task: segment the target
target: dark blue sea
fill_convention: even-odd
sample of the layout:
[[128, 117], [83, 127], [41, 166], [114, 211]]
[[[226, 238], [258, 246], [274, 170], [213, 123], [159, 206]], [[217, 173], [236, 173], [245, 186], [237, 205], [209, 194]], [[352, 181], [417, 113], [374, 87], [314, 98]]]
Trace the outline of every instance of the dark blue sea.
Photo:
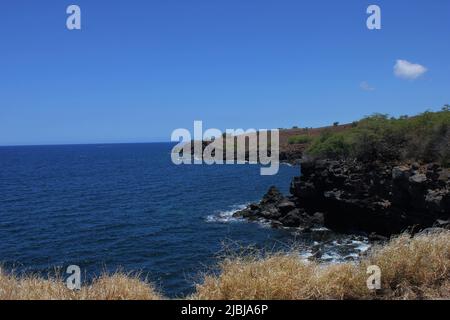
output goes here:
[[306, 258], [320, 246], [321, 258], [325, 261], [351, 258], [367, 248], [367, 242], [348, 238], [338, 239], [334, 237], [326, 241], [296, 236], [292, 230], [273, 229], [262, 223], [252, 223], [232, 218], [232, 213], [250, 202], [259, 201], [272, 184], [287, 194], [291, 179], [300, 173], [300, 168], [281, 165], [279, 173], [274, 176], [261, 176], [259, 165], [174, 165], [171, 161], [170, 153], [173, 143], [127, 144], [0, 147], [0, 265], [17, 273], [55, 274], [55, 269], [64, 271], [68, 265], [79, 265], [85, 282], [106, 271], [140, 272], [142, 277], [154, 283], [168, 297], [179, 297], [191, 293], [195, 282], [201, 281], [201, 272], [212, 272], [220, 258], [229, 251], [250, 247], [273, 250], [287, 248], [299, 240], [308, 246], [300, 255]]
[[64, 268], [72, 264], [79, 265], [88, 279], [106, 270], [140, 271], [158, 286], [168, 296], [179, 296], [190, 292], [201, 271], [206, 271], [217, 262], [217, 256], [228, 244], [253, 245], [260, 247], [270, 247], [288, 241], [291, 236], [285, 231], [271, 229], [262, 225], [233, 220], [230, 214], [240, 206], [260, 199], [272, 184], [287, 192], [291, 178], [299, 173], [299, 168], [282, 165], [276, 176], [260, 176], [258, 165], [173, 165], [170, 157], [171, 143], [129, 144], [5, 147], [0, 147], [0, 261], [5, 267], [21, 272], [35, 272], [46, 274], [53, 271], [55, 267]]

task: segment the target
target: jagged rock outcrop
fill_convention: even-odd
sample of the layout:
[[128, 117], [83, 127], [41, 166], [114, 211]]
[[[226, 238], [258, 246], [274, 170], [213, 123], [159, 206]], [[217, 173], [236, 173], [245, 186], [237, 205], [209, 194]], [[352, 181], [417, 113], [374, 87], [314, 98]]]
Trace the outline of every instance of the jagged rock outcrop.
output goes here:
[[304, 209], [298, 207], [296, 203], [292, 201], [293, 199], [283, 196], [276, 187], [271, 187], [259, 204], [252, 204], [243, 210], [239, 211], [234, 214], [235, 217], [242, 217], [251, 220], [258, 220], [262, 219], [271, 221], [273, 226], [299, 227], [308, 228], [321, 225], [323, 224], [323, 218], [319, 212], [317, 215], [310, 215], [306, 213]]
[[275, 225], [307, 228], [313, 225], [323, 225], [333, 230], [343, 232], [362, 232], [388, 236], [410, 228], [417, 230], [434, 226], [441, 227], [448, 227], [450, 223], [450, 195], [449, 170], [436, 164], [421, 165], [413, 163], [400, 164], [368, 163], [353, 161], [318, 160], [303, 162], [301, 168], [302, 175], [293, 179], [290, 189], [292, 196], [287, 199], [272, 187], [261, 202], [250, 206], [236, 215], [253, 219], [261, 218], [273, 221]]
[[335, 230], [375, 232], [379, 234], [388, 235], [400, 232], [409, 227], [424, 228], [432, 226], [439, 220], [448, 220], [450, 213], [449, 170], [441, 167], [436, 164], [421, 165], [417, 164], [404, 164], [400, 166], [392, 164], [371, 163], [367, 164], [355, 161], [324, 161], [306, 162], [302, 164], [302, 176], [293, 180], [291, 187], [291, 193], [298, 199], [298, 203], [307, 211], [319, 211], [324, 212], [326, 226]]

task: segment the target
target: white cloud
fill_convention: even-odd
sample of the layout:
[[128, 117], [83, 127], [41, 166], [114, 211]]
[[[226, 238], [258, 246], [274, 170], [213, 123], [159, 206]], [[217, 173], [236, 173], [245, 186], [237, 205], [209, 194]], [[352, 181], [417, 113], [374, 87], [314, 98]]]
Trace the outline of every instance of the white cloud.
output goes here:
[[360, 88], [365, 91], [374, 91], [375, 89], [376, 88], [372, 86], [366, 81], [364, 81], [360, 83]]
[[427, 72], [427, 68], [422, 65], [418, 64], [415, 64], [408, 61], [399, 59], [396, 63], [394, 67], [394, 74], [398, 77], [404, 79], [412, 80], [416, 79], [422, 75], [426, 72]]

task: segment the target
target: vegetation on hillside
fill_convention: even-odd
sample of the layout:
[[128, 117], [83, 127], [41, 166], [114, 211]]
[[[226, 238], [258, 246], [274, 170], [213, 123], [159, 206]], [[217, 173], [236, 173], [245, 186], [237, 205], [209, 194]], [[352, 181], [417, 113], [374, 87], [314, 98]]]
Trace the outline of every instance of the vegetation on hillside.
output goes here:
[[[355, 158], [361, 160], [380, 160], [384, 161], [407, 160], [430, 162], [438, 162], [447, 168], [450, 164], [450, 106], [446, 105], [440, 112], [432, 112], [428, 111], [413, 117], [404, 116], [397, 118], [390, 117], [384, 114], [375, 114], [353, 123], [351, 127], [341, 132], [334, 132], [326, 129], [317, 137], [312, 140], [306, 150], [306, 154], [318, 158]], [[304, 143], [295, 141], [295, 137], [289, 142], [296, 143]]]
[[[251, 255], [230, 257], [222, 261], [219, 274], [206, 275], [201, 283], [196, 286], [196, 291], [186, 299], [431, 299], [450, 298], [450, 231], [443, 231], [417, 235], [413, 238], [407, 234], [394, 238], [386, 245], [374, 248], [359, 263], [322, 264], [302, 260], [296, 251], [267, 255]], [[46, 279], [36, 276], [19, 277], [3, 272], [0, 267], [0, 300], [40, 300], [44, 299], [71, 300], [135, 300], [151, 300], [163, 298], [152, 285], [142, 280], [137, 276], [120, 273], [105, 275], [76, 291], [69, 290], [60, 277]], [[377, 265], [381, 270], [381, 289], [375, 292], [367, 289], [367, 269], [368, 265]]]
[[291, 144], [302, 144], [311, 142], [313, 139], [311, 136], [307, 135], [297, 135], [288, 138], [288, 143]]

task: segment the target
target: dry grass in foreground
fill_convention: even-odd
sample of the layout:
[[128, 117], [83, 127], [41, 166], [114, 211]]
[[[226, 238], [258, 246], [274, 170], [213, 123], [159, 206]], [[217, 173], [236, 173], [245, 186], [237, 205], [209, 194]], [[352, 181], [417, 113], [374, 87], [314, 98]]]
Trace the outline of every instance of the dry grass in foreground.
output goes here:
[[144, 281], [140, 280], [138, 276], [120, 273], [116, 273], [111, 275], [104, 275], [94, 280], [91, 285], [82, 287], [82, 289], [78, 291], [69, 290], [62, 279], [57, 278], [45, 279], [34, 276], [30, 276], [18, 278], [13, 275], [5, 274], [0, 268], [0, 300], [157, 300], [162, 298], [152, 286]]
[[[221, 273], [217, 276], [206, 276], [203, 283], [197, 286], [197, 292], [190, 298], [199, 299], [285, 299], [289, 300], [298, 299], [450, 299], [450, 230], [428, 234], [422, 234], [412, 238], [406, 234], [392, 240], [386, 246], [374, 248], [369, 255], [357, 264], [348, 263], [329, 265], [302, 262], [296, 254], [277, 254], [268, 256], [264, 258], [250, 257], [237, 257], [224, 260], [221, 264]], [[382, 289], [375, 293], [367, 289], [366, 281], [369, 276], [366, 272], [369, 265], [378, 265], [381, 270]]]
[[[252, 256], [227, 258], [221, 264], [221, 271], [219, 275], [206, 275], [202, 284], [197, 285], [195, 293], [187, 299], [443, 299], [450, 299], [450, 230], [434, 233], [417, 235], [413, 238], [406, 234], [392, 240], [384, 246], [375, 248], [359, 263], [350, 263], [327, 265], [301, 261], [296, 254], [273, 254], [263, 258]], [[47, 300], [51, 299], [64, 300], [76, 299], [85, 300], [148, 300], [163, 299], [153, 287], [136, 276], [119, 273], [99, 277], [90, 284], [77, 291], [68, 290], [60, 278], [45, 279], [33, 276], [19, 277], [5, 273], [0, 268], [0, 300]], [[375, 293], [367, 289], [366, 282], [368, 276], [366, 271], [368, 265], [378, 265], [381, 269], [382, 289]]]

